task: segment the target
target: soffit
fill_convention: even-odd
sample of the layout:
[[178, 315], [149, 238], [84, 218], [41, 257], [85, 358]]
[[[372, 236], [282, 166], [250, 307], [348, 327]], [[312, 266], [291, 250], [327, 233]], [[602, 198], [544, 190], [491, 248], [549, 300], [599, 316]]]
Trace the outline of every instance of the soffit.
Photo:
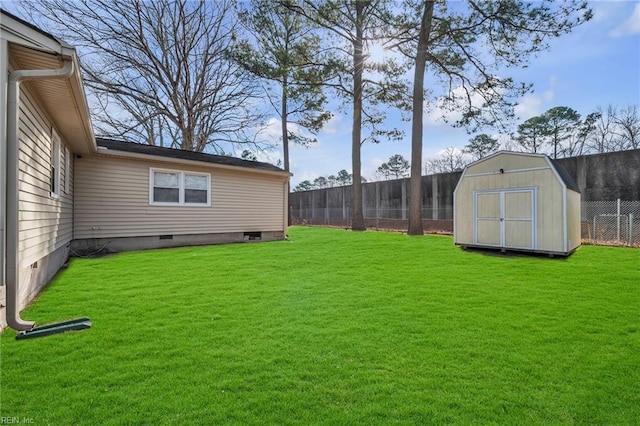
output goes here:
[[64, 66], [64, 59], [70, 59], [74, 61], [74, 73], [69, 79], [56, 79], [27, 81], [21, 84], [27, 84], [38, 99], [61, 136], [73, 152], [82, 153], [94, 152], [96, 148], [92, 127], [82, 81], [80, 76], [78, 59], [75, 53], [65, 58], [60, 54], [56, 54], [45, 52], [25, 46], [9, 43], [10, 61], [16, 70], [58, 69]]

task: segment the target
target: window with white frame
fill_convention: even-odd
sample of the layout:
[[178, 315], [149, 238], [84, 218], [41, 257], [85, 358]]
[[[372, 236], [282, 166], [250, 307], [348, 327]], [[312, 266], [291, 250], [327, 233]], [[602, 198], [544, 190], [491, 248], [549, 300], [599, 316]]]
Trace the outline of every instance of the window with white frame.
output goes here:
[[206, 206], [210, 204], [210, 175], [203, 173], [189, 172], [150, 168], [149, 204], [153, 205], [183, 205]]
[[209, 179], [208, 175], [184, 173], [184, 203], [190, 203], [207, 204], [209, 189], [208, 190], [209, 184], [208, 183]]
[[60, 193], [60, 169], [61, 145], [59, 136], [52, 129], [51, 167], [50, 186], [50, 192], [53, 197], [58, 197]]

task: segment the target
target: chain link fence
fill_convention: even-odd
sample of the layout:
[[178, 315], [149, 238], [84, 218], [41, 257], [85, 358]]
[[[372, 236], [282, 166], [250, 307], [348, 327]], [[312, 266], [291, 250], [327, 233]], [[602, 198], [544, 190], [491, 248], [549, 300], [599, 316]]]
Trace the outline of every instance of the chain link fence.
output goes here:
[[635, 247], [640, 247], [640, 201], [627, 201], [618, 200], [614, 201], [597, 201], [583, 202], [581, 207], [582, 225], [582, 238], [592, 244], [607, 245], [621, 245]]
[[[581, 207], [582, 237], [585, 243], [604, 245], [612, 245], [640, 247], [640, 201], [616, 201], [596, 201], [582, 202]], [[352, 212], [350, 206], [332, 208], [328, 207], [305, 207], [301, 208], [291, 207], [292, 223], [302, 225], [318, 225], [350, 228], [351, 224]], [[370, 208], [366, 206], [363, 210], [366, 227], [376, 229], [387, 230], [406, 231], [408, 224], [408, 209]], [[427, 208], [422, 210], [423, 226], [426, 232], [433, 233], [453, 233], [453, 210], [451, 206], [441, 208]]]
[[[352, 211], [350, 207], [340, 207], [336, 208], [324, 207], [311, 207], [301, 208], [291, 207], [293, 225], [315, 225], [350, 228], [352, 223]], [[363, 212], [366, 227], [381, 230], [406, 231], [408, 227], [408, 209], [402, 209], [368, 208], [364, 207]], [[452, 234], [453, 230], [452, 208], [422, 209], [423, 227], [426, 232]], [[437, 217], [443, 219], [431, 219]]]

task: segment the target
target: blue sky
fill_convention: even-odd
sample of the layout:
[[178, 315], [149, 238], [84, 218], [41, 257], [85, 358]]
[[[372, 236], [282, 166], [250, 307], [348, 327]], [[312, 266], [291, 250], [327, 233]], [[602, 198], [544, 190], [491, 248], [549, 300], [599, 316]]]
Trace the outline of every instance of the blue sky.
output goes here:
[[[513, 128], [523, 121], [556, 106], [568, 106], [579, 112], [583, 117], [599, 106], [605, 107], [610, 104], [625, 107], [629, 105], [640, 106], [640, 1], [600, 1], [589, 3], [595, 15], [592, 20], [576, 28], [569, 34], [550, 41], [550, 49], [531, 59], [528, 68], [519, 70], [510, 70], [506, 73], [516, 80], [534, 84], [534, 92], [521, 98], [516, 108], [517, 120], [513, 122]], [[351, 115], [336, 110], [334, 116], [318, 136], [318, 142], [309, 148], [291, 146], [292, 188], [302, 181], [338, 173], [342, 168], [351, 172]], [[370, 180], [374, 180], [377, 167], [395, 154], [400, 154], [410, 160], [411, 123], [401, 121], [398, 111], [391, 111], [385, 127], [396, 127], [405, 131], [405, 138], [401, 141], [362, 145], [362, 175]], [[448, 147], [463, 148], [471, 136], [463, 129], [454, 128], [438, 119], [441, 114], [436, 110], [424, 116], [423, 159], [436, 158]], [[275, 143], [280, 137], [280, 124], [273, 118], [265, 134], [266, 139]], [[281, 147], [266, 155], [259, 155], [259, 159], [275, 163], [282, 156]], [[17, 2], [3, 1], [2, 7], [16, 13]], [[427, 79], [425, 85], [435, 87], [438, 83]], [[495, 131], [486, 128], [483, 132], [495, 135]]]
[[[572, 33], [551, 41], [549, 50], [531, 59], [528, 69], [508, 71], [517, 80], [534, 83], [534, 92], [520, 99], [516, 112], [519, 118], [514, 125], [556, 106], [567, 106], [576, 110], [584, 117], [598, 106], [616, 105], [623, 107], [630, 105], [640, 105], [640, 2], [619, 2], [602, 1], [590, 3], [595, 15], [592, 20], [574, 29]], [[291, 156], [292, 188], [302, 181], [335, 174], [342, 169], [351, 170], [351, 116], [336, 111], [336, 115], [319, 135], [317, 144], [310, 148], [292, 147]], [[438, 157], [443, 150], [449, 147], [463, 148], [471, 136], [465, 130], [453, 128], [448, 124], [435, 119], [438, 113], [425, 115], [423, 154], [424, 159]], [[405, 138], [401, 141], [362, 145], [362, 174], [369, 180], [375, 179], [375, 170], [392, 155], [399, 154], [410, 159], [410, 124], [392, 116], [387, 123], [405, 130]], [[494, 134], [489, 128], [485, 133]]]

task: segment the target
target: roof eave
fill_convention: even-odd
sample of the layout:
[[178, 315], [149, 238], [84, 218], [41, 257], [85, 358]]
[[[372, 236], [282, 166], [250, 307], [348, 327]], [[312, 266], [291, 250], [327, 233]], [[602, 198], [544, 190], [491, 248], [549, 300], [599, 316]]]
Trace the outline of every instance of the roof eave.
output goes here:
[[80, 116], [83, 124], [83, 129], [85, 134], [85, 138], [81, 139], [80, 144], [74, 143], [78, 146], [73, 147], [75, 152], [82, 153], [89, 153], [97, 151], [97, 145], [95, 137], [87, 99], [85, 93], [83, 79], [80, 73], [81, 68], [78, 57], [74, 48], [64, 48], [73, 52], [71, 57], [74, 62], [74, 73], [71, 79], [71, 89], [77, 108], [77, 112]]
[[[97, 150], [88, 104], [85, 94], [78, 56], [74, 48], [32, 25], [9, 13], [2, 11], [1, 29], [3, 38], [18, 49], [25, 49], [33, 55], [44, 58], [51, 63], [51, 68], [62, 67], [65, 60], [72, 60], [74, 65], [74, 72], [68, 80], [60, 80], [60, 84], [65, 84], [64, 90], [69, 94], [69, 99], [73, 99], [73, 104], [65, 113], [76, 115], [75, 124], [71, 127], [59, 114], [58, 108], [48, 106], [47, 99], [41, 97], [42, 101], [50, 112], [53, 120], [66, 143], [73, 152], [82, 153], [89, 153]], [[27, 64], [23, 69], [34, 69]], [[41, 82], [31, 82], [36, 87]], [[18, 57], [20, 61], [19, 53], [14, 52]], [[51, 60], [55, 56], [59, 60]], [[48, 84], [54, 84], [52, 79]]]
[[4, 34], [3, 36], [7, 41], [16, 43], [46, 52], [59, 54], [61, 47], [68, 47], [68, 45], [60, 41], [50, 34], [39, 29], [16, 16], [6, 11], [2, 10], [2, 18], [0, 25]]
[[292, 175], [291, 173], [284, 171], [269, 170], [222, 164], [193, 160], [169, 157], [149, 154], [137, 153], [109, 148], [98, 147], [97, 155], [113, 158], [119, 158], [134, 159], [161, 162], [173, 163], [177, 164], [192, 165], [200, 167], [212, 168], [237, 171], [241, 171], [247, 173], [254, 173], [281, 177], [288, 180]]

